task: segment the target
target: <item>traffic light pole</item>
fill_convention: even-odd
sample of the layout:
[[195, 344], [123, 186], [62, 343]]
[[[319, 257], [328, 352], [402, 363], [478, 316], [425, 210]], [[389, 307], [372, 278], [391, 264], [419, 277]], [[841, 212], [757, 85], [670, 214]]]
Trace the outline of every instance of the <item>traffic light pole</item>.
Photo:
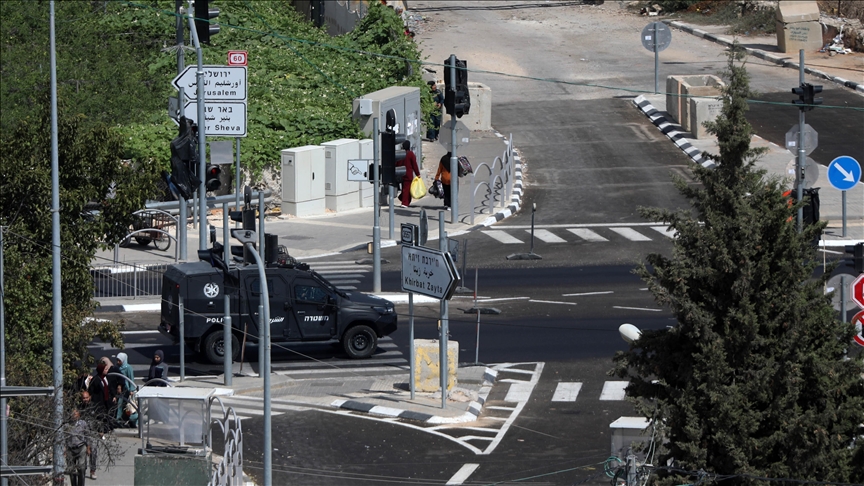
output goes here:
[[193, 17], [193, 2], [190, 0], [188, 5], [190, 32], [197, 56], [197, 69], [196, 73], [197, 87], [197, 110], [199, 153], [199, 174], [200, 182], [198, 194], [200, 224], [199, 225], [199, 250], [207, 250], [207, 234], [206, 179], [206, 126], [204, 96], [205, 89], [204, 82], [203, 55]]
[[381, 243], [380, 226], [380, 178], [379, 161], [380, 145], [379, 120], [376, 116], [373, 120], [373, 181], [374, 185], [373, 238], [373, 292], [377, 293], [381, 292], [381, 275], [380, 252]]
[[[799, 110], [799, 121], [798, 148], [796, 168], [797, 200], [800, 204], [803, 198], [803, 173], [806, 160], [806, 153], [804, 145], [805, 129], [805, 122], [804, 107]], [[804, 51], [802, 48], [799, 52], [799, 83], [803, 86], [805, 81], [804, 77], [805, 73], [804, 62]], [[803, 207], [799, 207], [797, 213], [797, 224], [799, 233], [803, 232]]]
[[[450, 186], [451, 198], [451, 224], [458, 223], [458, 195], [459, 191], [458, 168], [457, 143], [457, 131], [456, 126], [457, 122], [456, 109], [451, 114], [451, 151], [450, 166], [451, 182]], [[451, 89], [456, 89], [456, 58], [455, 54], [451, 54], [449, 60], [451, 68], [450, 71], [450, 83]], [[453, 105], [455, 107], [455, 101]]]
[[[185, 68], [185, 55], [184, 50], [185, 44], [183, 20], [181, 13], [183, 0], [175, 0], [176, 20], [176, 33], [177, 53], [178, 75], [182, 73]], [[179, 229], [178, 238], [179, 259], [183, 261], [187, 261], [187, 201], [180, 195], [178, 195], [179, 202], [178, 231]], [[178, 119], [185, 117], [185, 97], [184, 88], [180, 87], [178, 91], [178, 104], [179, 110]]]

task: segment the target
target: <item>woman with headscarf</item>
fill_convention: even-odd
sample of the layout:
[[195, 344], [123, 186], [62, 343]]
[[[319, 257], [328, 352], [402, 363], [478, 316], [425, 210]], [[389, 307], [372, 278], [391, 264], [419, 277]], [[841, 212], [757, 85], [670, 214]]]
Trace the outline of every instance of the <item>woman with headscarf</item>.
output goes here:
[[167, 386], [168, 371], [167, 367], [164, 363], [164, 354], [162, 350], [156, 350], [148, 372], [148, 375], [146, 384], [150, 385], [150, 382], [153, 381], [152, 386]]
[[132, 368], [128, 363], [128, 355], [122, 352], [117, 354], [116, 359], [116, 364], [120, 373], [129, 379], [127, 380], [123, 380], [123, 389], [126, 393], [134, 391], [135, 387], [134, 382], [134, 372]]

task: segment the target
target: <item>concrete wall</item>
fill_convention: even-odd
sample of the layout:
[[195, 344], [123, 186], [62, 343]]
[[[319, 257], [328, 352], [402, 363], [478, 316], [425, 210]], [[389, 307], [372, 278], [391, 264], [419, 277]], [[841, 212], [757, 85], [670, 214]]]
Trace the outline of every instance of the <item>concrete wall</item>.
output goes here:
[[[681, 125], [683, 129], [689, 131], [698, 130], [704, 119], [698, 119], [691, 126], [691, 103], [692, 97], [718, 97], [724, 84], [718, 76], [706, 75], [686, 76], [674, 75], [667, 77], [666, 90], [666, 100], [667, 112]], [[703, 112], [707, 114], [708, 110], [706, 106]]]
[[[471, 103], [470, 113], [457, 120], [463, 122], [471, 131], [476, 130], [487, 131], [492, 129], [491, 122], [491, 89], [487, 86], [480, 83], [475, 83], [469, 82], [468, 84]], [[449, 121], [451, 115], [446, 113], [445, 107], [442, 123]], [[439, 82], [439, 89], [443, 94], [444, 88], [443, 80]]]
[[723, 103], [721, 99], [703, 98], [689, 98], [689, 130], [695, 139], [703, 139], [710, 136], [703, 125], [707, 121], [714, 121], [722, 112]]
[[[440, 343], [436, 340], [415, 339], [414, 343], [415, 353], [415, 390], [419, 392], [435, 392], [440, 390], [440, 364], [439, 355]], [[447, 367], [448, 374], [447, 389], [451, 390], [457, 385], [458, 352], [458, 342], [448, 341], [448, 352]]]

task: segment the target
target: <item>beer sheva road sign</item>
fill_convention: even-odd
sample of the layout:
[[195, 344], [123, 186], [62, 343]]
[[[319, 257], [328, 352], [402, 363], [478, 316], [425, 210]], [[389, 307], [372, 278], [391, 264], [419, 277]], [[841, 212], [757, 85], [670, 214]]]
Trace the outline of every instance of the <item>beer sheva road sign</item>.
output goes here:
[[450, 254], [428, 248], [418, 246], [402, 245], [402, 260], [401, 287], [403, 291], [413, 292], [439, 299], [449, 300], [455, 290], [459, 276]]

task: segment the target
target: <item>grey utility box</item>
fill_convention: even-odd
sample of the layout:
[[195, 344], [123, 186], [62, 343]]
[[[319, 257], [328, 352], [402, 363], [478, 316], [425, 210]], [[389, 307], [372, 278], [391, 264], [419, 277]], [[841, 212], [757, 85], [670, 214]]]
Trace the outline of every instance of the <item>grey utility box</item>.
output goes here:
[[325, 157], [325, 204], [327, 209], [336, 212], [359, 208], [359, 182], [348, 180], [348, 160], [359, 159], [359, 142], [355, 139], [339, 139], [320, 144], [324, 147]]
[[[420, 89], [415, 87], [394, 86], [364, 95], [353, 101], [353, 118], [359, 121], [360, 129], [370, 138], [381, 137], [377, 134], [373, 134], [373, 119], [379, 118], [379, 131], [385, 131], [385, 115], [388, 110], [393, 109], [396, 114], [397, 132], [404, 134], [410, 142], [417, 159], [419, 165], [422, 160], [422, 136], [421, 132], [422, 114], [420, 106]], [[380, 162], [380, 152], [377, 158]]]
[[325, 198], [325, 147], [309, 145], [282, 150], [281, 154], [282, 176], [282, 213], [294, 215], [300, 217], [319, 215], [326, 213]]

